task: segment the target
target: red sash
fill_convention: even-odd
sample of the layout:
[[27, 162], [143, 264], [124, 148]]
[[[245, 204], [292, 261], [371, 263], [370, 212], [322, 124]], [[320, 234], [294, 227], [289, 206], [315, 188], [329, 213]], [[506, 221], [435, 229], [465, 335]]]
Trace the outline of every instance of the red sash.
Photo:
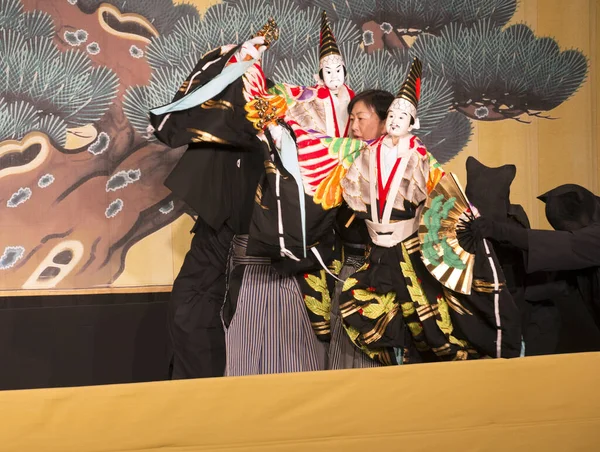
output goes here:
[[401, 158], [397, 158], [393, 168], [391, 172], [384, 187], [382, 176], [381, 153], [381, 148], [383, 140], [381, 140], [377, 147], [378, 182], [379, 218], [380, 223], [382, 220], [384, 210], [387, 200], [387, 195], [388, 193], [398, 167], [401, 160]]

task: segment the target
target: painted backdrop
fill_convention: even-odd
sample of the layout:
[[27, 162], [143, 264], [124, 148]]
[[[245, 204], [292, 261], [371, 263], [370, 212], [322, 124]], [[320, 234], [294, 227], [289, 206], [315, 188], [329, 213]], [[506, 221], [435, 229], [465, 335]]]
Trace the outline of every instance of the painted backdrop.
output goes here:
[[318, 34], [320, 11], [326, 9], [349, 70], [349, 85], [356, 91], [379, 87], [396, 92], [414, 55], [424, 61], [423, 96], [418, 109], [422, 126], [418, 133], [433, 154], [464, 181], [464, 161], [472, 154], [489, 166], [515, 162], [519, 171], [513, 186], [513, 202], [523, 203], [534, 225], [546, 226], [536, 195], [563, 182], [576, 182], [598, 192], [598, 5], [596, 0], [573, 0], [568, 7], [556, 0], [249, 0], [177, 2], [170, 0], [0, 0], [0, 289], [6, 293], [38, 291], [169, 290], [189, 244], [193, 213], [161, 184], [185, 149], [168, 149], [148, 134], [148, 109], [167, 103], [201, 55], [218, 45], [244, 41], [272, 15], [281, 27], [281, 38], [264, 56], [265, 71], [273, 80], [312, 85], [318, 65]]

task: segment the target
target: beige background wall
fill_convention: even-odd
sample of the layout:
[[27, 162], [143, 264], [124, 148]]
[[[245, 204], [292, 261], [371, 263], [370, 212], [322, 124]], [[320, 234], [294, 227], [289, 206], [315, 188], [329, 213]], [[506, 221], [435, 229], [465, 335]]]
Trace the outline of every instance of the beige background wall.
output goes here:
[[[468, 156], [474, 156], [488, 166], [497, 166], [507, 163], [517, 164], [517, 175], [512, 187], [512, 201], [523, 205], [534, 227], [548, 228], [542, 204], [536, 197], [547, 190], [564, 183], [578, 183], [600, 194], [599, 180], [600, 154], [597, 147], [600, 141], [600, 93], [598, 87], [600, 83], [600, 50], [598, 32], [600, 21], [600, 0], [521, 0], [511, 23], [524, 22], [532, 28], [536, 36], [550, 36], [557, 40], [562, 50], [574, 48], [582, 51], [589, 58], [589, 71], [587, 80], [576, 94], [549, 114], [556, 120], [541, 119], [522, 116], [529, 124], [520, 123], [514, 120], [491, 122], [473, 121], [474, 130], [470, 143], [458, 156], [445, 165], [445, 169], [456, 173], [465, 185], [465, 161]], [[92, 291], [133, 291], [168, 290], [182, 263], [191, 239], [189, 232], [193, 224], [192, 218], [185, 216], [134, 245], [127, 255], [125, 270], [111, 286], [92, 289]], [[196, 5], [201, 12], [215, 2], [215, 0], [185, 0]], [[0, 285], [13, 289], [10, 280]], [[24, 291], [11, 291], [23, 295]]]
[[598, 32], [600, 21], [599, 1], [593, 0], [574, 0], [567, 3], [556, 0], [522, 0], [511, 23], [523, 22], [531, 26], [537, 36], [550, 36], [557, 40], [562, 50], [573, 48], [579, 49], [589, 58], [590, 66], [587, 80], [575, 95], [550, 113], [556, 120], [521, 117], [532, 124], [524, 124], [509, 120], [494, 122], [474, 122], [474, 134], [467, 148], [445, 167], [458, 174], [461, 180], [465, 181], [464, 162], [470, 154], [489, 166], [498, 166], [510, 162], [517, 166], [517, 175], [512, 187], [512, 201], [523, 205], [534, 227], [548, 228], [542, 203], [535, 198], [548, 190], [564, 183], [577, 183], [599, 194], [599, 169], [600, 155], [598, 149], [600, 133], [598, 110], [600, 103], [598, 88], [600, 77], [598, 62], [600, 54]]

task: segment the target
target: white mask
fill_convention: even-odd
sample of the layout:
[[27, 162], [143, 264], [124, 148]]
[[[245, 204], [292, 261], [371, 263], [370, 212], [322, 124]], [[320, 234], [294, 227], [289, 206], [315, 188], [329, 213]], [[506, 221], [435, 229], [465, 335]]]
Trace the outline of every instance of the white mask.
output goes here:
[[386, 132], [393, 137], [402, 138], [409, 135], [413, 128], [411, 124], [412, 116], [404, 109], [389, 108], [386, 120]]
[[330, 55], [323, 58], [320, 65], [320, 69], [322, 70], [322, 74], [324, 85], [332, 91], [336, 91], [341, 87], [345, 80], [344, 71], [344, 65], [342, 57], [339, 55]]

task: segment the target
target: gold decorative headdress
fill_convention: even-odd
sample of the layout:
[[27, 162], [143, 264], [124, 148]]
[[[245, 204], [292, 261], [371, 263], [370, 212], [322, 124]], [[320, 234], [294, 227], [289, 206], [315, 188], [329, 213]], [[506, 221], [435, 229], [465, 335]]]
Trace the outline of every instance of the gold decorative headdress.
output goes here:
[[422, 63], [418, 58], [414, 58], [407, 77], [391, 105], [389, 109], [397, 109], [407, 111], [416, 121], [417, 117], [417, 108], [420, 97], [422, 69]]
[[332, 60], [340, 64], [344, 64], [344, 62], [333, 34], [325, 11], [323, 11], [321, 19], [320, 42], [319, 57], [321, 69], [326, 63], [330, 63]]
[[266, 24], [256, 33], [254, 37], [263, 36], [267, 47], [271, 45], [275, 41], [279, 39], [280, 32], [277, 24], [273, 18], [269, 18]]

